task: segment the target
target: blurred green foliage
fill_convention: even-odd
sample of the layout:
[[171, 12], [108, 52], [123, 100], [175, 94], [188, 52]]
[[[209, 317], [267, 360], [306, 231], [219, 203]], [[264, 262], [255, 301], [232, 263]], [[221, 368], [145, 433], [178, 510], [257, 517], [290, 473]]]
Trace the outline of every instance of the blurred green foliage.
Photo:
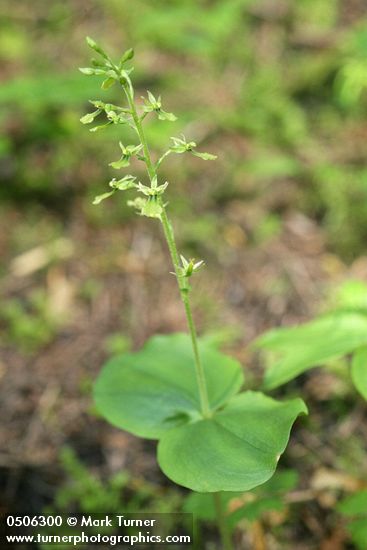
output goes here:
[[[298, 476], [295, 470], [278, 470], [269, 481], [249, 492], [244, 493], [230, 492], [221, 493], [222, 502], [226, 511], [225, 516], [228, 527], [232, 532], [237, 528], [246, 530], [247, 526], [255, 521], [264, 520], [268, 514], [275, 511], [284, 514], [284, 522], [287, 518], [287, 508], [286, 497], [290, 492], [296, 488], [298, 481]], [[212, 494], [204, 493], [191, 493], [186, 499], [183, 506], [183, 510], [194, 514], [196, 535], [195, 538], [196, 547], [201, 549], [202, 539], [202, 532], [203, 528], [207, 522], [212, 522], [216, 520], [216, 510]]]
[[[80, 116], [86, 111], [92, 84], [76, 71], [85, 55], [84, 34], [91, 34], [110, 44], [111, 51], [132, 45], [138, 50], [142, 61], [135, 77], [141, 88], [162, 89], [166, 105], [179, 115], [180, 128], [187, 120], [197, 118], [203, 121], [200, 127], [193, 126], [194, 137], [211, 142], [221, 155], [213, 172], [216, 182], [203, 181], [195, 159], [184, 171], [170, 160], [163, 175], [176, 182], [170, 191], [180, 197], [182, 185], [193, 179], [201, 203], [214, 214], [207, 224], [216, 223], [217, 209], [233, 197], [245, 201], [271, 193], [285, 181], [293, 191], [279, 206], [268, 207], [269, 222], [265, 219], [254, 238], [255, 243], [278, 230], [277, 216], [295, 207], [325, 225], [331, 247], [349, 261], [362, 251], [367, 234], [365, 219], [367, 215], [367, 179], [364, 160], [367, 151], [363, 123], [367, 108], [366, 84], [367, 14], [349, 14], [337, 0], [302, 0], [280, 4], [247, 0], [190, 0], [184, 1], [112, 0], [75, 3], [56, 1], [47, 6], [40, 0], [27, 5], [4, 0], [0, 26], [0, 58], [3, 63], [3, 84], [0, 91], [1, 121], [4, 128], [0, 142], [1, 197], [28, 208], [30, 202], [40, 201], [64, 213], [70, 211], [75, 195], [86, 201], [99, 192], [109, 177], [105, 163], [113, 138], [109, 132], [92, 140], [79, 123]], [[172, 129], [155, 125], [149, 137], [157, 146], [167, 142]]]
[[367, 547], [367, 490], [364, 489], [347, 496], [338, 505], [338, 510], [345, 519], [347, 524], [347, 530], [352, 541], [359, 550], [365, 550]]
[[57, 333], [57, 331], [62, 323], [62, 319], [50, 310], [46, 293], [42, 289], [38, 289], [31, 293], [27, 301], [14, 298], [4, 301], [0, 313], [0, 333], [3, 343], [7, 345], [12, 344], [19, 350], [25, 353], [31, 354], [37, 352], [41, 348], [51, 342]]
[[[124, 498], [123, 493], [128, 484], [129, 478], [127, 472], [119, 472], [113, 476], [104, 483], [84, 465], [71, 448], [67, 447], [62, 450], [60, 457], [61, 464], [67, 477], [65, 484], [59, 488], [53, 505], [55, 508], [54, 512], [64, 512], [73, 509], [81, 513], [97, 513], [100, 511], [111, 510], [111, 512], [117, 512], [122, 509], [134, 510], [134, 507], [130, 508]], [[134, 502], [134, 506], [138, 504], [138, 502]]]
[[[103, 513], [107, 510], [111, 512], [132, 512], [153, 510], [157, 513], [171, 513], [179, 508], [181, 504], [181, 497], [175, 488], [162, 489], [141, 479], [133, 479], [126, 471], [120, 471], [112, 475], [105, 480], [101, 480], [77, 455], [71, 447], [65, 447], [60, 454], [60, 462], [65, 474], [65, 483], [58, 491], [54, 502], [55, 510], [62, 514], [72, 509], [78, 513]], [[161, 497], [164, 492], [164, 498]]]
[[[141, 513], [145, 512], [164, 513], [168, 514], [165, 527], [169, 530], [175, 522], [174, 511], [180, 511], [182, 503], [182, 498], [176, 489], [162, 489], [141, 479], [134, 479], [125, 471], [120, 471], [108, 477], [102, 481], [97, 474], [77, 456], [76, 452], [70, 447], [64, 447], [60, 454], [60, 461], [64, 475], [64, 481], [57, 490], [53, 503], [42, 511], [46, 515], [71, 514], [102, 514]], [[64, 525], [61, 529], [62, 535], [73, 534], [73, 530]], [[112, 529], [108, 527], [99, 527], [95, 532], [109, 533]], [[47, 550], [54, 549], [55, 545], [42, 544], [42, 549]], [[72, 543], [68, 545], [62, 544], [55, 547], [59, 549], [72, 547]], [[51, 528], [50, 533], [54, 533]]]
[[334, 309], [338, 311], [349, 310], [354, 311], [358, 311], [362, 313], [367, 313], [367, 284], [361, 280], [353, 279], [349, 279], [331, 290], [329, 301], [329, 309]]

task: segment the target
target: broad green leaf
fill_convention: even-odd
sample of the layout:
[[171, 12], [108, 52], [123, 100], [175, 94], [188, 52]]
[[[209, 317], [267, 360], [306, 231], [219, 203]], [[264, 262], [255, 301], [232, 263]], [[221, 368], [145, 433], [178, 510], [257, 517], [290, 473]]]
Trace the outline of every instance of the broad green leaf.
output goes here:
[[191, 421], [176, 427], [163, 434], [158, 445], [158, 461], [162, 470], [172, 481], [197, 492], [238, 491], [247, 491], [267, 481], [274, 473], [280, 456], [286, 447], [292, 425], [299, 414], [308, 412], [305, 405], [300, 398], [282, 402], [275, 401], [261, 393], [248, 391], [232, 397], [226, 405], [215, 412], [211, 418], [192, 417]]
[[355, 352], [352, 360], [351, 373], [352, 379], [355, 386], [359, 393], [367, 400], [367, 346], [359, 349]]
[[175, 482], [199, 492], [248, 490], [268, 480], [274, 473], [280, 454], [284, 451], [292, 424], [298, 415], [307, 411], [303, 402], [299, 399], [283, 402], [278, 402], [259, 393], [251, 392], [236, 395], [243, 381], [241, 367], [236, 361], [222, 354], [202, 340], [199, 345], [207, 382], [212, 417], [204, 419], [201, 412], [190, 339], [186, 334], [175, 335], [154, 337], [137, 353], [123, 355], [110, 361], [103, 369], [94, 387], [94, 395], [97, 408], [110, 423], [142, 437], [161, 439], [158, 448], [158, 461], [164, 473]]
[[[200, 418], [200, 404], [195, 375], [195, 368], [189, 336], [183, 333], [163, 336], [155, 336], [137, 353], [122, 355], [111, 360], [106, 364], [98, 378], [94, 388], [94, 395], [97, 408], [106, 419], [114, 425], [142, 437], [151, 438], [158, 438], [171, 428], [189, 420]], [[243, 382], [242, 368], [237, 361], [220, 353], [208, 344], [200, 343], [201, 356], [207, 379], [209, 398], [212, 409], [222, 405], [239, 390]]]
[[357, 348], [367, 344], [367, 316], [353, 312], [344, 312], [327, 316], [293, 328], [284, 328], [272, 330], [260, 337], [256, 343], [257, 346], [271, 353], [272, 360], [265, 375], [264, 384], [265, 389], [273, 389], [289, 381], [310, 368], [323, 364], [352, 352]]

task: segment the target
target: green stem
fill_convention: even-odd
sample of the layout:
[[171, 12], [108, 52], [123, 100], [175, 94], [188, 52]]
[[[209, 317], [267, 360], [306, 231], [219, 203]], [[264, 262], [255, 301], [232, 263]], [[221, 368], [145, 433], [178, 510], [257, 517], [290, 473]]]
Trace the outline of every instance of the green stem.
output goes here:
[[218, 524], [223, 546], [223, 550], [233, 550], [230, 534], [225, 518], [225, 514], [223, 508], [222, 498], [220, 493], [213, 493], [214, 502], [217, 516]]
[[[174, 268], [179, 288], [180, 293], [184, 306], [191, 339], [195, 363], [195, 368], [200, 400], [201, 412], [206, 419], [211, 416], [205, 373], [201, 362], [198, 344], [197, 333], [192, 314], [189, 298], [189, 288], [187, 280], [181, 273], [180, 266], [180, 262], [172, 226], [168, 218], [164, 204], [160, 199], [160, 204], [162, 208], [161, 221]], [[150, 153], [143, 126], [140, 118], [137, 112], [134, 100], [129, 88], [122, 84], [124, 90], [126, 95], [135, 127], [143, 148], [144, 156], [150, 181], [152, 182], [157, 175], [155, 167], [151, 159]]]
[[172, 226], [167, 216], [164, 206], [162, 205], [161, 221], [175, 271], [182, 300], [184, 304], [185, 311], [193, 349], [196, 370], [196, 374], [199, 392], [201, 408], [203, 416], [207, 418], [211, 416], [205, 373], [201, 361], [198, 345], [197, 333], [194, 320], [193, 319], [189, 297], [189, 290], [186, 278], [181, 275], [180, 270], [179, 259]]
[[152, 162], [148, 145], [145, 134], [144, 129], [142, 125], [141, 120], [137, 112], [133, 97], [128, 89], [123, 85], [131, 112], [138, 135], [143, 146], [143, 150], [148, 173], [151, 183], [156, 175], [156, 172], [154, 166]]

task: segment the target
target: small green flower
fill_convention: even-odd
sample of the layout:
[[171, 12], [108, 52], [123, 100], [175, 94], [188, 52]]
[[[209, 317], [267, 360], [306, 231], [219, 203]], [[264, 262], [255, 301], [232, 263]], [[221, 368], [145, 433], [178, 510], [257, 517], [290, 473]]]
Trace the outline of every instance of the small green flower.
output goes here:
[[100, 204], [104, 200], [110, 197], [117, 191], [123, 191], [128, 190], [132, 188], [137, 187], [135, 181], [136, 177], [129, 175], [127, 175], [122, 178], [123, 179], [117, 180], [114, 177], [109, 183], [109, 185], [112, 189], [112, 191], [104, 193], [95, 197], [92, 204], [96, 205]]
[[119, 144], [122, 154], [121, 158], [118, 161], [112, 162], [109, 165], [115, 169], [123, 168], [129, 166], [131, 157], [134, 156], [138, 156], [138, 153], [142, 150], [143, 146], [141, 144], [136, 146], [134, 145], [129, 145], [125, 147], [120, 141]]
[[113, 189], [120, 190], [124, 191], [132, 188], [136, 188], [137, 186], [135, 182], [136, 181], [136, 177], [131, 175], [127, 175], [122, 178], [123, 179], [117, 180], [114, 178], [109, 182], [109, 186], [113, 188]]
[[150, 187], [144, 185], [139, 182], [138, 186], [137, 187], [138, 191], [139, 191], [145, 195], [150, 197], [153, 196], [159, 196], [163, 194], [167, 187], [168, 187], [169, 183], [167, 182], [159, 186], [157, 184], [156, 177], [152, 182]]
[[152, 195], [146, 200], [142, 209], [141, 210], [141, 215], [148, 216], [146, 217], [158, 218], [160, 219], [163, 209], [161, 205], [158, 200], [158, 198], [156, 195]]
[[167, 112], [162, 109], [161, 96], [159, 96], [157, 100], [150, 91], [147, 91], [148, 99], [142, 98], [145, 104], [144, 107], [144, 113], [156, 112], [160, 120], [168, 120], [173, 122], [177, 120], [177, 117], [172, 113]]
[[160, 218], [163, 210], [163, 208], [158, 199], [157, 195], [153, 195], [145, 198], [138, 197], [131, 201], [128, 201], [128, 206], [132, 207], [137, 209], [139, 215], [145, 216], [153, 218]]
[[82, 124], [89, 124], [93, 122], [94, 120], [102, 111], [101, 109], [97, 109], [97, 110], [91, 113], [88, 113], [79, 119]]
[[203, 260], [199, 260], [197, 263], [194, 259], [187, 260], [183, 255], [180, 255], [181, 260], [182, 264], [181, 271], [183, 276], [188, 278], [198, 271], [205, 265]]
[[185, 137], [183, 134], [181, 138], [171, 137], [174, 145], [170, 147], [170, 151], [175, 153], [180, 154], [187, 152], [189, 152], [198, 157], [204, 160], [214, 160], [218, 157], [209, 153], [203, 153], [195, 151], [197, 144], [193, 141], [187, 142]]

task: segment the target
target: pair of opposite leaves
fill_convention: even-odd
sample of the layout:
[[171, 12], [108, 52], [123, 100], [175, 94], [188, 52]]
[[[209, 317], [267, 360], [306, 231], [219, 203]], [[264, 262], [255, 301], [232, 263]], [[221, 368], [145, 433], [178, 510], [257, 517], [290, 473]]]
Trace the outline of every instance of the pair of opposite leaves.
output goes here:
[[176, 483], [198, 492], [245, 491], [263, 483], [273, 475], [280, 455], [286, 447], [292, 425], [299, 414], [307, 413], [307, 409], [301, 398], [279, 402], [261, 393], [249, 391], [239, 393], [244, 380], [241, 365], [235, 360], [221, 353], [210, 344], [204, 341], [199, 342], [200, 351], [207, 382], [209, 401], [213, 415], [205, 420], [200, 411], [200, 402], [189, 335], [181, 334], [154, 336], [139, 352], [124, 355], [111, 359], [103, 368], [94, 387], [95, 402], [100, 413], [112, 424], [141, 437], [158, 440], [158, 462], [164, 473]]

